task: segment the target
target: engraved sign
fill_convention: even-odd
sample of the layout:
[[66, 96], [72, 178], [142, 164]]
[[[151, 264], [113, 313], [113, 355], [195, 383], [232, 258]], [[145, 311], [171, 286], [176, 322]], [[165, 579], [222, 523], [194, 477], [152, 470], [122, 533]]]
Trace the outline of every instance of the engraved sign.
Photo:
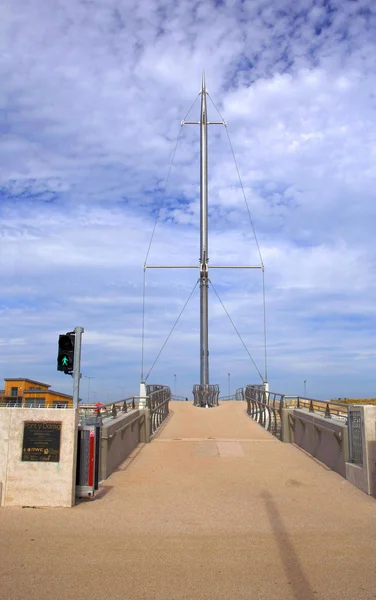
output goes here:
[[60, 458], [60, 442], [62, 422], [24, 422], [24, 429], [22, 453], [22, 461], [55, 462], [59, 462]]

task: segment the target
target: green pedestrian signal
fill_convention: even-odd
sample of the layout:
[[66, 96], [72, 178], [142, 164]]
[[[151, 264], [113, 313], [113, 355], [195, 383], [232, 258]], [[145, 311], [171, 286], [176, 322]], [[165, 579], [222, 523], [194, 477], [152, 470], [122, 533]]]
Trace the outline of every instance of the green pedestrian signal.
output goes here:
[[58, 350], [57, 366], [57, 370], [62, 371], [67, 374], [73, 374], [74, 358], [75, 336], [74, 332], [65, 334], [59, 335]]

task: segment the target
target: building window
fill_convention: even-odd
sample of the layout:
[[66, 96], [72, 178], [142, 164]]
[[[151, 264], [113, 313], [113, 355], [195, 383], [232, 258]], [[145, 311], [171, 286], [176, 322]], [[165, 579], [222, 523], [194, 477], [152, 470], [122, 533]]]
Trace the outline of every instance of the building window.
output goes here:
[[30, 408], [44, 408], [45, 406], [45, 398], [27, 398], [25, 402], [25, 407]]
[[11, 390], [11, 396], [13, 397], [17, 397], [18, 395], [18, 387], [12, 387]]
[[54, 400], [53, 403], [53, 408], [68, 408], [68, 403], [69, 402], [65, 401]]

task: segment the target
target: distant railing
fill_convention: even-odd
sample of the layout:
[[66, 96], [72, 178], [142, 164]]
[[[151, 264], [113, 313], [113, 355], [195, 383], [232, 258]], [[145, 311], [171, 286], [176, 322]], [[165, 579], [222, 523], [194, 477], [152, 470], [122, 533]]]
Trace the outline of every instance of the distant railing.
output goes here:
[[249, 416], [268, 431], [280, 439], [281, 439], [281, 414], [284, 404], [284, 396], [280, 394], [275, 393], [264, 390], [264, 386], [256, 385], [248, 385], [245, 389], [245, 399], [247, 403], [247, 412]]
[[236, 391], [235, 396], [237, 401], [244, 401], [245, 397], [244, 396], [244, 388], [238, 388]]
[[152, 436], [167, 417], [169, 413], [169, 402], [171, 399], [171, 391], [169, 387], [161, 385], [146, 385], [147, 399], [147, 406], [150, 412], [150, 435]]
[[186, 397], [174, 395], [171, 395], [171, 401], [188, 401], [188, 398]]
[[114, 402], [110, 402], [105, 404], [99, 403], [92, 405], [85, 406], [85, 404], [80, 404], [79, 406], [81, 418], [81, 424], [85, 424], [86, 422], [94, 417], [98, 419], [104, 419], [109, 418], [116, 419], [119, 415], [119, 413], [123, 414], [138, 407], [137, 406], [135, 397], [130, 397], [125, 399]]
[[200, 407], [213, 407], [218, 406], [218, 399], [220, 390], [219, 385], [215, 384], [205, 385], [197, 384], [193, 386], [194, 405]]
[[68, 402], [56, 402], [52, 405], [48, 404], [46, 405], [44, 401], [42, 402], [35, 401], [37, 400], [33, 398], [31, 399], [28, 398], [23, 400], [23, 403], [15, 400], [10, 400], [0, 401], [0, 408], [42, 408], [53, 409], [57, 408], [62, 409], [69, 408]]
[[240, 388], [241, 392], [240, 393], [238, 389], [235, 394], [228, 396], [220, 397], [218, 398], [219, 402], [226, 401], [243, 401], [242, 388]]
[[219, 397], [218, 400], [219, 402], [226, 401], [235, 401], [236, 399], [235, 395], [231, 395], [229, 396]]
[[312, 413], [323, 413], [325, 418], [334, 418], [348, 422], [349, 406], [351, 405], [346, 405], [339, 402], [323, 400], [317, 400], [296, 396], [284, 396], [285, 406], [294, 406], [299, 409], [303, 410], [307, 410]]

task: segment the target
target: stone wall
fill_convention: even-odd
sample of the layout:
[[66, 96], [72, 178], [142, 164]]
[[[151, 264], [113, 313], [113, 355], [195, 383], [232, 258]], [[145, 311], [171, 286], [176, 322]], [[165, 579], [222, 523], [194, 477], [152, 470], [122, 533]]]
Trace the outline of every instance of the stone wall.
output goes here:
[[[12, 506], [71, 507], [75, 502], [75, 483], [77, 443], [78, 411], [71, 409], [44, 409], [0, 408], [0, 471], [1, 505]], [[24, 422], [32, 422], [45, 423], [52, 422], [61, 423], [59, 462], [45, 462], [23, 461], [22, 456], [24, 429]]]

